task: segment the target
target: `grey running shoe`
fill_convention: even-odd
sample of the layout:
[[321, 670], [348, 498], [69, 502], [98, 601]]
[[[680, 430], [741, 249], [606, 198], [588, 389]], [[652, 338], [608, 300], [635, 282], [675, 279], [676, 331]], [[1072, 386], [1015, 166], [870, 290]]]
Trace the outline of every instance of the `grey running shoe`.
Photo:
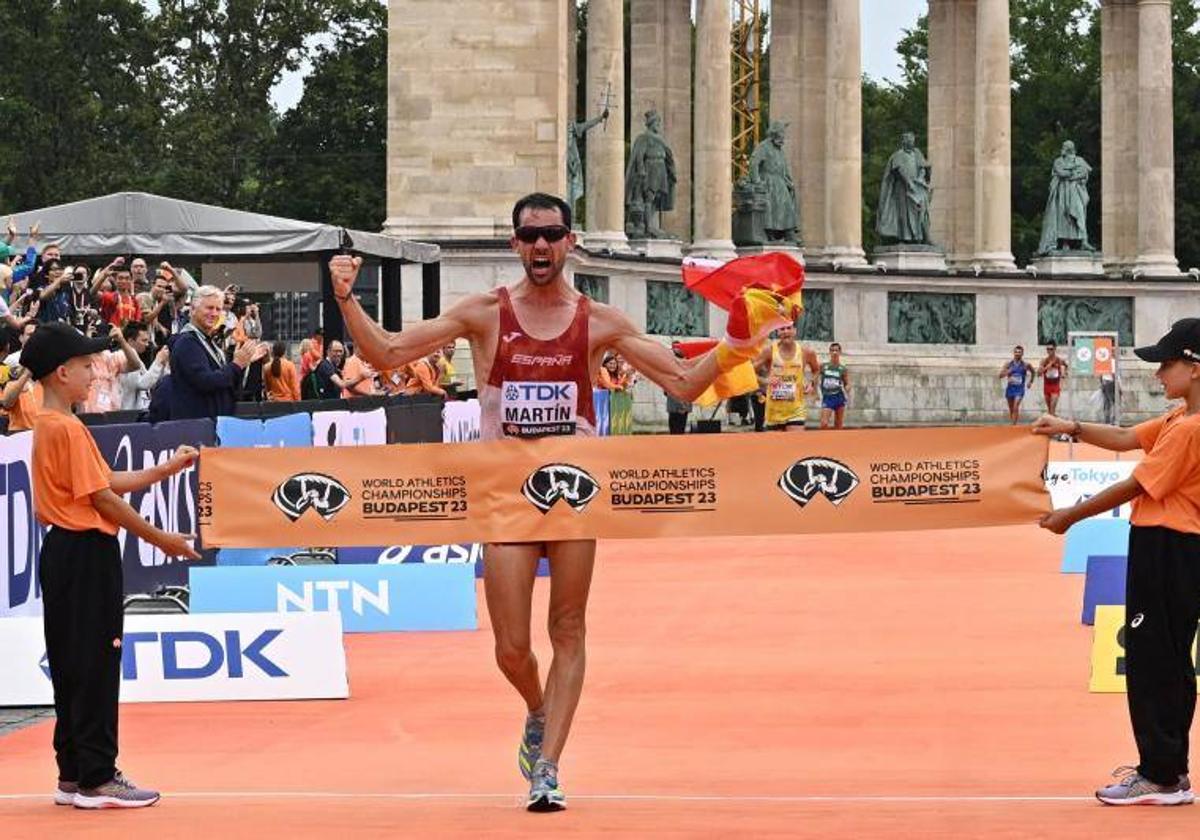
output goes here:
[[92, 789], [80, 788], [74, 799], [74, 807], [83, 809], [138, 808], [154, 805], [160, 798], [160, 794], [156, 791], [141, 789], [125, 777], [119, 771], [111, 781]]
[[54, 805], [69, 806], [74, 804], [75, 797], [79, 789], [77, 783], [59, 780], [54, 795]]
[[1195, 799], [1190, 787], [1190, 780], [1183, 774], [1174, 785], [1159, 785], [1141, 776], [1134, 767], [1124, 766], [1114, 771], [1112, 776], [1120, 778], [1117, 782], [1096, 791], [1097, 798], [1102, 802], [1109, 805], [1176, 805], [1191, 804]]
[[545, 728], [545, 717], [528, 714], [526, 720], [523, 735], [518, 754], [518, 761], [520, 772], [525, 780], [531, 780], [534, 767], [540, 758]]
[[532, 774], [531, 788], [526, 807], [529, 812], [551, 812], [564, 810], [566, 806], [566, 798], [558, 783], [556, 765], [544, 759], [539, 759], [535, 765]]

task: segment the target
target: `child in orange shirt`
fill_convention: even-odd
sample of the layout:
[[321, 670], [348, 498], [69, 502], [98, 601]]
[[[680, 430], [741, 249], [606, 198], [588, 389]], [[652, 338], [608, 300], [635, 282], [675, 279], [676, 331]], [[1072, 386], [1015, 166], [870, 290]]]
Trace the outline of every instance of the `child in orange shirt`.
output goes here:
[[39, 558], [39, 579], [43, 594], [44, 631], [57, 717], [53, 737], [59, 776], [54, 802], [79, 808], [132, 808], [152, 805], [160, 798], [157, 792], [138, 788], [115, 768], [123, 618], [123, 579], [117, 531], [121, 528], [159, 547], [166, 555], [198, 560], [199, 555], [188, 543], [192, 536], [167, 533], [151, 525], [123, 500], [122, 494], [143, 489], [188, 467], [199, 455], [193, 447], [182, 446], [167, 463], [144, 470], [114, 473], [104, 461], [86, 427], [71, 413], [71, 406], [86, 399], [92, 380], [91, 354], [107, 349], [108, 337], [88, 339], [63, 322], [42, 325], [29, 339], [21, 352], [21, 365], [43, 386], [44, 403], [34, 422], [31, 472], [35, 512], [38, 520], [49, 527]]
[[1062, 535], [1073, 523], [1132, 501], [1126, 596], [1125, 653], [1129, 712], [1140, 759], [1136, 768], [1120, 768], [1121, 780], [1095, 792], [1103, 803], [1115, 805], [1145, 804], [1174, 805], [1193, 802], [1188, 770], [1189, 733], [1197, 700], [1196, 674], [1190, 651], [1200, 619], [1200, 317], [1177, 321], [1158, 344], [1134, 350], [1139, 359], [1160, 364], [1156, 374], [1168, 398], [1185, 401], [1164, 415], [1128, 429], [1043, 416], [1034, 425], [1034, 432], [1047, 435], [1064, 434], [1113, 451], [1145, 450], [1145, 455], [1130, 477], [1073, 507], [1046, 514], [1040, 525]]

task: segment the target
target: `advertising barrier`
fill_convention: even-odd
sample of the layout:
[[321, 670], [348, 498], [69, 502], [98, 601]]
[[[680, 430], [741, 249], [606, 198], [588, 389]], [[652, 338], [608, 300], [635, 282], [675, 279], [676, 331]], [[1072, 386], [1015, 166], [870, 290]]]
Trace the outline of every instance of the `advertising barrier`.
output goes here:
[[[1046, 483], [1054, 510], [1073, 506], [1093, 496], [1130, 476], [1137, 464], [1136, 460], [1111, 460], [1090, 462], [1049, 462], [1046, 471]], [[1127, 503], [1114, 510], [1101, 513], [1091, 518], [1129, 518], [1131, 506]]]
[[346, 632], [418, 631], [423, 630], [474, 630], [477, 626], [474, 567], [464, 564], [406, 564], [279, 566], [194, 568], [191, 575], [191, 613], [308, 613], [331, 612], [341, 614]]
[[0, 548], [3, 552], [3, 573], [0, 577], [0, 616], [40, 615], [42, 611], [37, 559], [45, 530], [36, 520], [33, 507], [32, 480], [29, 467], [32, 442], [32, 432], [20, 432], [0, 439], [0, 526], [4, 530], [0, 540]]
[[[211, 419], [169, 421], [155, 425], [141, 424], [98, 426], [90, 429], [104, 458], [114, 471], [140, 470], [166, 463], [179, 445], [212, 446], [215, 441], [215, 426]], [[197, 468], [193, 465], [183, 471], [142, 491], [126, 494], [125, 499], [146, 520], [168, 532], [197, 534]], [[121, 547], [126, 592], [149, 592], [160, 586], [186, 583], [187, 567], [196, 563], [166, 557], [158, 548], [121, 530], [118, 535]], [[212, 564], [215, 558], [212, 551], [203, 551], [201, 564]]]
[[[349, 697], [341, 619], [337, 613], [285, 614], [229, 615], [133, 615], [126, 617], [123, 638], [121, 700], [128, 703], [171, 701], [336, 699]], [[36, 706], [54, 703], [41, 618], [0, 618], [0, 650], [4, 651], [4, 679], [0, 680], [0, 706]]]
[[533, 441], [417, 445], [401, 449], [368, 447], [306, 452], [302, 463], [288, 449], [206, 450], [201, 459], [201, 528], [211, 545], [250, 547], [286, 543], [337, 546], [584, 539], [915, 530], [1034, 523], [1050, 504], [1042, 479], [1049, 442], [1014, 428], [945, 428], [830, 432], [795, 435], [733, 435], [715, 438], [702, 448], [686, 437], [545, 438]]

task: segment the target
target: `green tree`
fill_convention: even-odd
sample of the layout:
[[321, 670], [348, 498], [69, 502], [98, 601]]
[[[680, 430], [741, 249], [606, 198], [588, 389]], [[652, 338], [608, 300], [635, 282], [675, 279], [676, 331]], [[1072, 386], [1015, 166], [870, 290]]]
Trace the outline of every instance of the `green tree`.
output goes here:
[[268, 97], [283, 73], [300, 68], [311, 49], [310, 38], [327, 30], [329, 20], [344, 11], [345, 3], [333, 0], [161, 0], [156, 26], [163, 49], [163, 68], [168, 80], [166, 139], [162, 180], [169, 192], [189, 199], [235, 207], [252, 207], [257, 200], [260, 157], [273, 135], [276, 114]]
[[319, 47], [300, 102], [280, 119], [274, 139], [266, 147], [262, 157], [260, 209], [289, 217], [372, 230], [381, 229], [386, 213], [387, 71], [386, 6], [373, 0], [359, 4], [332, 43]]
[[5, 58], [0, 64], [0, 139], [0, 209], [11, 211], [64, 202], [123, 189], [154, 189], [159, 155], [162, 85], [149, 19], [143, 5], [135, 0], [78, 0], [71, 2], [36, 0], [11, 0], [0, 5], [0, 30], [5, 36]]

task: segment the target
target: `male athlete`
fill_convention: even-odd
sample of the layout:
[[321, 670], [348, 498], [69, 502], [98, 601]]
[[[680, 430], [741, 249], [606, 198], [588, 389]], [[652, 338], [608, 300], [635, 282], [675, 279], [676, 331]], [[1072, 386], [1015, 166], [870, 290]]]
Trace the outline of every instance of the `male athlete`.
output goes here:
[[830, 361], [820, 366], [819, 384], [822, 398], [820, 421], [820, 429], [836, 428], [841, 430], [844, 426], [844, 417], [851, 384], [848, 370], [841, 360], [841, 345], [835, 341], [829, 347]]
[[[765, 345], [755, 361], [755, 369], [766, 378], [766, 429], [780, 431], [805, 431], [807, 417], [807, 395], [813, 391], [821, 369], [816, 353], [795, 340], [796, 332], [794, 324], [786, 324], [777, 330], [778, 339]], [[811, 375], [811, 382], [805, 383], [805, 368]]]
[[1028, 386], [1036, 378], [1037, 372], [1035, 368], [1023, 358], [1024, 348], [1018, 344], [1014, 349], [1012, 358], [1001, 369], [997, 378], [1006, 379], [1005, 396], [1008, 408], [1009, 421], [1014, 425], [1019, 422], [1020, 406]]
[[[677, 359], [670, 349], [642, 334], [623, 312], [580, 295], [562, 274], [574, 242], [570, 207], [559, 197], [536, 193], [520, 199], [513, 208], [511, 246], [524, 266], [524, 277], [514, 285], [466, 296], [436, 318], [409, 327], [399, 334], [386, 332], [366, 314], [351, 293], [361, 259], [338, 255], [329, 262], [333, 289], [347, 326], [364, 358], [382, 371], [397, 368], [464, 336], [471, 344], [481, 407], [481, 438], [486, 441], [504, 437], [533, 438], [549, 435], [594, 435], [596, 421], [591, 384], [606, 349], [614, 350], [663, 389], [687, 402], [698, 396], [720, 374], [753, 357], [773, 325], [796, 317], [789, 300], [765, 293], [744, 295], [731, 311], [729, 333], [711, 352], [692, 360]], [[497, 543], [485, 547], [485, 593], [495, 638], [495, 656], [501, 671], [524, 699], [528, 712], [518, 756], [521, 772], [531, 783], [528, 811], [557, 811], [566, 807], [557, 767], [581, 693], [585, 667], [585, 614], [596, 548], [594, 539], [537, 543]], [[554, 655], [543, 686], [530, 638], [531, 602], [537, 561], [548, 556], [551, 574], [548, 628]], [[555, 388], [530, 388], [531, 383], [554, 383]]]
[[1056, 345], [1053, 341], [1046, 345], [1046, 356], [1039, 362], [1038, 373], [1043, 377], [1043, 390], [1047, 414], [1057, 415], [1057, 407], [1061, 392], [1062, 381], [1068, 375], [1068, 366], [1065, 360], [1057, 354]]

